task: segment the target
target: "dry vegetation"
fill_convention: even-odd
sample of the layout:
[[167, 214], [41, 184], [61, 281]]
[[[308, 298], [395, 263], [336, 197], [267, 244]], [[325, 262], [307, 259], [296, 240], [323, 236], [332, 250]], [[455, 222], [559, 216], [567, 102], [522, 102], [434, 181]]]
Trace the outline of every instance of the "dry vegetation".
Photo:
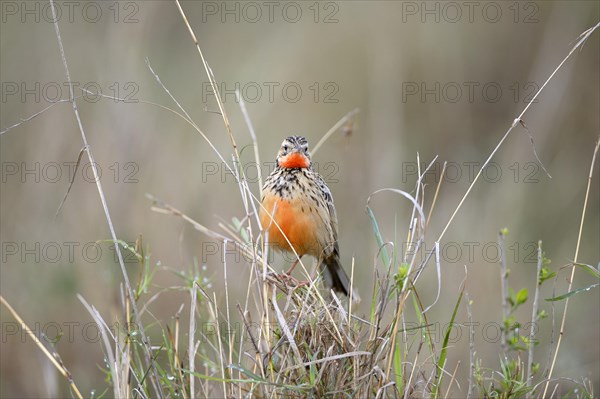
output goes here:
[[[190, 222], [199, 232], [244, 255], [252, 271], [244, 303], [231, 302], [227, 279], [235, 278], [225, 262], [222, 266], [226, 277], [224, 294], [214, 292], [201, 267], [195, 265], [181, 275], [181, 286], [173, 288], [189, 292], [189, 310], [174, 309], [174, 318], [167, 323], [155, 321], [147, 309], [149, 304], [160, 299], [160, 289], [153, 285], [155, 267], [148, 250], [152, 243], [143, 243], [141, 237], [135, 247], [127, 246], [115, 234], [99, 179], [97, 186], [119, 258], [123, 274], [120, 329], [114, 331], [100, 313], [81, 296], [80, 299], [102, 331], [102, 343], [106, 358], [105, 372], [109, 388], [95, 395], [125, 398], [175, 397], [180, 398], [215, 397], [392, 397], [396, 398], [497, 397], [595, 397], [587, 380], [569, 381], [553, 375], [568, 306], [553, 324], [554, 348], [548, 363], [540, 363], [548, 354], [534, 357], [535, 336], [521, 333], [514, 311], [527, 306], [534, 324], [546, 317], [554, 301], [565, 301], [586, 288], [569, 287], [568, 292], [544, 302], [539, 296], [539, 286], [563, 273], [573, 275], [576, 269], [584, 269], [598, 279], [598, 270], [578, 262], [579, 239], [572, 264], [561, 270], [551, 268], [539, 242], [537, 270], [538, 279], [535, 292], [512, 289], [505, 262], [501, 262], [500, 278], [503, 285], [503, 313], [498, 315], [503, 335], [497, 370], [488, 370], [480, 368], [475, 347], [471, 344], [470, 365], [448, 364], [450, 328], [441, 339], [433, 336], [428, 310], [419, 297], [419, 278], [426, 267], [440, 269], [440, 256], [433, 251], [425, 261], [398, 250], [391, 239], [381, 236], [376, 215], [367, 204], [372, 230], [380, 249], [372, 269], [386, 271], [376, 275], [371, 294], [361, 296], [370, 306], [369, 314], [357, 314], [352, 300], [324, 291], [319, 278], [304, 285], [293, 279], [281, 277], [268, 263], [256, 217], [259, 203], [238, 162], [231, 163], [215, 149], [216, 155], [235, 173], [245, 208], [239, 210], [239, 219], [224, 227], [223, 232], [212, 231], [174, 207], [154, 197], [150, 198], [154, 210]], [[410, 226], [397, 226], [416, 249], [422, 245], [430, 218], [434, 218], [439, 187], [425, 187], [422, 180], [427, 170], [421, 170], [411, 193], [390, 189], [384, 190], [410, 200], [413, 210]], [[461, 287], [443, 287], [456, 292], [453, 312], [440, 322], [452, 324], [458, 312], [471, 312], [467, 269]], [[55, 351], [36, 339], [36, 343], [69, 382], [74, 397], [83, 397], [67, 368]], [[230, 128], [226, 111], [215, 86], [217, 105], [230, 138], [235, 161], [240, 159], [234, 133]], [[523, 118], [531, 102], [515, 120], [480, 170], [491, 160], [513, 129], [526, 128]], [[127, 251], [137, 256], [139, 273], [132, 278], [126, 271], [121, 251]], [[338, 122], [315, 148], [319, 148], [331, 135], [352, 124], [356, 112], [352, 111]], [[193, 39], [211, 82], [215, 80], [181, 6], [177, 3], [184, 21]], [[191, 119], [183, 107], [172, 97], [177, 108], [171, 109], [187, 122], [210, 144], [210, 140]], [[600, 25], [596, 25], [584, 33], [539, 92], [570, 57]], [[437, 239], [439, 243], [478, 179], [478, 174]], [[256, 161], [260, 162], [256, 138], [242, 101], [241, 111], [246, 118], [254, 144]], [[93, 157], [86, 140], [85, 127], [79, 122], [85, 155], [93, 163]], [[469, 381], [455, 381], [458, 366], [470, 369]], [[599, 144], [592, 153], [590, 176], [579, 176], [588, 180], [588, 193]], [[435, 198], [430, 209], [424, 209], [425, 190]], [[68, 80], [69, 74], [57, 24], [56, 31]], [[581, 227], [585, 221], [587, 197], [582, 199]], [[20, 323], [25, 323], [3, 298], [2, 302]], [[508, 231], [503, 229], [499, 234], [500, 247]], [[302, 269], [308, 279], [310, 269], [303, 264]], [[73, 101], [73, 110], [79, 120], [78, 111]]]

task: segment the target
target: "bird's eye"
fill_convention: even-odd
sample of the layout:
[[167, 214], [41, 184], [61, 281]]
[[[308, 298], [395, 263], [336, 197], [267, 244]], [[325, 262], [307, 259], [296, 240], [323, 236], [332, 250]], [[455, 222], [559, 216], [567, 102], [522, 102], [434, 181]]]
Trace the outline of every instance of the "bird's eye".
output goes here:
[[308, 148], [306, 147], [302, 150], [304, 150], [304, 153], [308, 153]]
[[287, 145], [283, 145], [283, 147], [282, 147], [285, 152], [287, 152], [289, 148]]

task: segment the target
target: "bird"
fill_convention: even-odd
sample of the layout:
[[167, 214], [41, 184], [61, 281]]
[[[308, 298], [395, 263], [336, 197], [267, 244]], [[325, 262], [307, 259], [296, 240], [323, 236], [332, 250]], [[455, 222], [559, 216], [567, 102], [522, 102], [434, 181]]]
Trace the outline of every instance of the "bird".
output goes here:
[[[263, 184], [259, 219], [268, 245], [281, 252], [296, 253], [297, 258], [285, 274], [290, 274], [302, 256], [309, 255], [317, 259], [319, 272], [323, 274], [326, 285], [335, 291], [350, 296], [350, 281], [340, 262], [340, 254], [338, 242], [338, 222], [331, 192], [323, 179], [313, 167], [307, 139], [302, 136], [290, 136], [284, 139], [277, 154], [275, 167]], [[355, 302], [361, 300], [354, 289], [351, 296]]]

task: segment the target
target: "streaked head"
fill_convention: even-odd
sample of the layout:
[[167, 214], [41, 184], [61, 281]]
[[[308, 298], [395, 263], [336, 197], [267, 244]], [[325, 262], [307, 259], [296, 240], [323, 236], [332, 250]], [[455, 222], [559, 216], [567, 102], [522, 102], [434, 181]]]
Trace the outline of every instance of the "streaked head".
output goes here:
[[309, 168], [311, 165], [311, 156], [308, 147], [308, 142], [306, 138], [302, 136], [290, 136], [283, 141], [277, 156], [277, 162], [280, 167], [285, 168]]

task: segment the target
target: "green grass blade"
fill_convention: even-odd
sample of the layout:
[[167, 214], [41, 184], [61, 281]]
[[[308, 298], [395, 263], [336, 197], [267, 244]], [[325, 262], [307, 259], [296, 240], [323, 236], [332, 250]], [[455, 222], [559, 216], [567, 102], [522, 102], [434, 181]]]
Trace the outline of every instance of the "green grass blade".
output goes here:
[[590, 265], [581, 263], [574, 263], [575, 266], [578, 266], [596, 278], [600, 279], [600, 262], [597, 269]]
[[562, 295], [555, 297], [544, 299], [547, 301], [559, 301], [563, 300], [580, 293], [588, 291], [598, 286], [600, 284], [598, 283], [597, 283], [590, 286], [574, 290]]
[[381, 235], [379, 227], [376, 219], [374, 214], [369, 206], [365, 206], [371, 222], [372, 228], [376, 238], [378, 246], [380, 250], [380, 254], [382, 262], [386, 266], [390, 264], [390, 259], [386, 249], [382, 248], [385, 243]]
[[461, 302], [464, 291], [464, 285], [457, 300], [455, 305], [448, 329], [444, 337], [443, 346], [437, 364], [438, 371], [431, 394], [431, 398], [439, 398], [439, 390], [441, 386], [443, 378], [443, 374], [442, 370], [445, 365], [447, 354], [448, 343], [450, 335], [459, 306]]
[[404, 391], [403, 393], [404, 388], [403, 381], [402, 354], [401, 349], [402, 341], [397, 339], [396, 343], [396, 347], [394, 353], [394, 357], [393, 361], [394, 365], [396, 383], [398, 390], [399, 394], [402, 398]]

